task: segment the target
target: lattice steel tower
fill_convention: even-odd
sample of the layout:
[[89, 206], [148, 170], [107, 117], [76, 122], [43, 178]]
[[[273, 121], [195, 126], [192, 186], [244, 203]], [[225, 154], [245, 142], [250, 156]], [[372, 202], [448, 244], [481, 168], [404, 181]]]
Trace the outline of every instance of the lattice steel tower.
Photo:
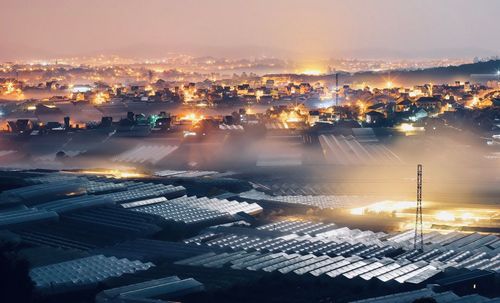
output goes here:
[[422, 165], [418, 163], [417, 168], [417, 195], [416, 218], [415, 223], [414, 246], [414, 250], [424, 251], [423, 235], [423, 231], [422, 208]]

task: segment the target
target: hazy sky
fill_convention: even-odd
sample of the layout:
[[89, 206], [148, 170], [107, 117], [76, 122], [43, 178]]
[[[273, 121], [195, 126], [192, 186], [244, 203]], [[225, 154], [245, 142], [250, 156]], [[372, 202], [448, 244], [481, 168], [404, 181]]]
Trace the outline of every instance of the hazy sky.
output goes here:
[[168, 52], [183, 52], [199, 55], [233, 56], [270, 55], [299, 58], [328, 58], [338, 56], [363, 57], [444, 57], [496, 55], [500, 53], [499, 24], [500, 0], [263, 0], [51, 0], [0, 0], [0, 59], [49, 57], [103, 53], [142, 56], [159, 56]]

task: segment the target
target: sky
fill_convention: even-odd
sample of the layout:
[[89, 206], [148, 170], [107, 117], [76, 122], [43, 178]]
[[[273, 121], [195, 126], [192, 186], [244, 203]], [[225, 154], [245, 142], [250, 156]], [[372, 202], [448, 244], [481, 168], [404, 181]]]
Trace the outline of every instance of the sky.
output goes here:
[[311, 59], [345, 57], [368, 58], [423, 58], [468, 57], [496, 55], [500, 53], [499, 25], [500, 1], [494, 0], [283, 0], [47, 0], [0, 0], [0, 60], [47, 58], [102, 54], [113, 54], [149, 58], [161, 56], [171, 52], [185, 54], [235, 57], [272, 56], [294, 59]]

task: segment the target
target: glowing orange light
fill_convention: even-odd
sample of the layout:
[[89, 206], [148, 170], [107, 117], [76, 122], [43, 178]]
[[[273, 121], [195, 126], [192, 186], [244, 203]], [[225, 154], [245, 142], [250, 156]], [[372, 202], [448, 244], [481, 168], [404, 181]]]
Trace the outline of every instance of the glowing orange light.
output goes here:
[[108, 95], [102, 92], [100, 92], [96, 94], [93, 100], [93, 104], [100, 105], [98, 104], [102, 104], [108, 101], [109, 97]]
[[180, 120], [189, 121], [191, 121], [193, 124], [198, 122], [204, 119], [204, 116], [202, 115], [197, 115], [194, 113], [189, 113], [181, 117]]
[[436, 213], [435, 216], [436, 219], [442, 221], [454, 221], [455, 219], [455, 218], [454, 214], [446, 211], [443, 211]]
[[316, 69], [307, 69], [303, 71], [300, 73], [307, 75], [311, 75], [316, 76], [321, 75], [321, 71]]

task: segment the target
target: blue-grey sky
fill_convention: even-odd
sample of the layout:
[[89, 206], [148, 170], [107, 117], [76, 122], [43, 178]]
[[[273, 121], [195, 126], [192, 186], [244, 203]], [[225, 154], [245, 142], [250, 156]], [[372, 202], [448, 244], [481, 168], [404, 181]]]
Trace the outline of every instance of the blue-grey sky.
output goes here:
[[105, 53], [148, 57], [159, 56], [168, 52], [183, 52], [198, 55], [232, 56], [241, 57], [263, 55], [313, 59], [337, 57], [437, 57], [465, 57], [495, 55], [500, 53], [499, 25], [500, 1], [494, 0], [252, 0], [0, 0], [0, 59], [51, 57]]

